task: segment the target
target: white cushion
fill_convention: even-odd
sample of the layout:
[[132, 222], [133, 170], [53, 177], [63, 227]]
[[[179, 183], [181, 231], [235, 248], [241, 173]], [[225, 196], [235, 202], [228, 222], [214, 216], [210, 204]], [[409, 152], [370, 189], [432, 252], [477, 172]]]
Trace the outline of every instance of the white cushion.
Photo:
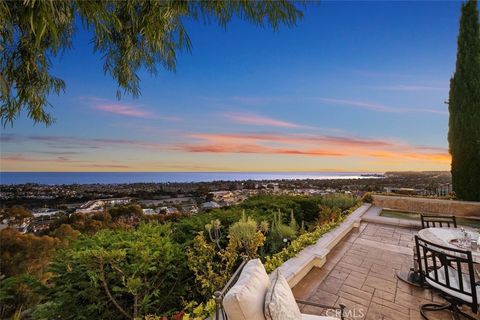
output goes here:
[[270, 281], [263, 265], [259, 259], [249, 260], [244, 267], [235, 285], [228, 291], [223, 300], [223, 306], [229, 320], [265, 320], [263, 312], [264, 306], [264, 298], [270, 284]]
[[334, 317], [322, 316], [306, 314], [301, 314], [302, 318], [300, 319], [305, 320], [339, 320], [339, 318]]
[[278, 268], [271, 278], [271, 283], [265, 297], [265, 318], [268, 320], [301, 320], [302, 318], [299, 308], [295, 300], [295, 298], [289, 286], [287, 281]]
[[[468, 295], [452, 290], [446, 287], [445, 269], [443, 266], [437, 269], [438, 280], [441, 284], [435, 282], [428, 278], [425, 278], [426, 282], [432, 286], [452, 296], [460, 299], [468, 303], [472, 303], [472, 297]], [[448, 270], [449, 282], [449, 286], [459, 290], [459, 279], [457, 270], [447, 265]], [[464, 291], [471, 293], [470, 280], [466, 274], [462, 273], [462, 282], [464, 287]], [[477, 298], [480, 298], [480, 287], [476, 285]], [[431, 271], [429, 274], [430, 277], [435, 278], [435, 271]]]

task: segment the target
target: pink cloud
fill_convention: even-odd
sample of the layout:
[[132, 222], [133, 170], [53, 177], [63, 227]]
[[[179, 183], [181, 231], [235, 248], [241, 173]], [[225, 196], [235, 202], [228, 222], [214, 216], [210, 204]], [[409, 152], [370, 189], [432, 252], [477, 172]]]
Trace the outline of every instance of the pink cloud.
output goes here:
[[98, 110], [104, 111], [110, 113], [124, 116], [137, 117], [146, 118], [154, 116], [154, 114], [148, 111], [142, 110], [140, 108], [132, 106], [120, 104], [99, 104], [94, 106], [95, 109]]
[[346, 154], [337, 151], [333, 151], [316, 149], [309, 149], [305, 150], [299, 149], [277, 148], [263, 146], [258, 144], [241, 144], [237, 143], [227, 144], [220, 144], [190, 144], [177, 146], [179, 150], [195, 153], [227, 153], [260, 154], [274, 154], [295, 155], [318, 156], [345, 156]]
[[169, 121], [179, 121], [182, 119], [176, 116], [160, 115], [151, 111], [146, 110], [142, 105], [138, 105], [124, 104], [110, 101], [102, 98], [85, 96], [81, 96], [79, 99], [89, 104], [93, 109], [101, 111], [112, 114], [129, 117], [144, 118], [159, 119]]
[[5, 162], [46, 162], [51, 163], [55, 162], [82, 163], [86, 161], [78, 160], [73, 160], [69, 158], [64, 156], [60, 156], [52, 158], [44, 158], [32, 157], [27, 155], [21, 154], [12, 154], [10, 155], [6, 155], [1, 157], [1, 160]]
[[310, 156], [357, 157], [369, 157], [387, 159], [411, 159], [441, 163], [447, 163], [451, 160], [447, 149], [441, 147], [413, 146], [403, 142], [383, 140], [335, 136], [317, 136], [294, 134], [264, 134], [260, 133], [248, 134], [220, 134], [198, 133], [189, 135], [190, 138], [198, 139], [200, 141], [186, 144], [177, 144], [171, 148], [175, 150], [197, 153], [254, 153]]
[[234, 141], [232, 140], [245, 141], [272, 142], [278, 143], [299, 144], [312, 144], [327, 143], [341, 145], [345, 147], [356, 147], [360, 146], [379, 147], [385, 147], [397, 145], [397, 143], [386, 140], [366, 139], [350, 137], [336, 136], [311, 135], [299, 134], [292, 134], [288, 135], [256, 133], [238, 134], [214, 134], [203, 133], [199, 134], [191, 134], [189, 137], [214, 141]]
[[28, 155], [20, 154], [11, 154], [0, 157], [1, 161], [7, 163], [46, 163], [59, 165], [66, 164], [74, 167], [83, 168], [112, 168], [127, 169], [131, 166], [120, 164], [115, 164], [109, 163], [103, 164], [87, 160], [77, 160], [62, 156], [55, 157], [51, 158], [41, 158]]
[[267, 126], [289, 128], [298, 128], [304, 126], [297, 124], [260, 115], [252, 113], [246, 113], [230, 112], [228, 113], [223, 113], [222, 116], [234, 122], [242, 124], [261, 126]]

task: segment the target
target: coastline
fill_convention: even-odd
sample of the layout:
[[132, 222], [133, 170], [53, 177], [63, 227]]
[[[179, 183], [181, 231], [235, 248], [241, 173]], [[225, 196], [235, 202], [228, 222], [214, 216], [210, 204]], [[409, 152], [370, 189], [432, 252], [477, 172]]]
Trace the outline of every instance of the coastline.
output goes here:
[[119, 184], [142, 183], [191, 183], [225, 181], [271, 181], [294, 180], [322, 180], [345, 179], [363, 179], [382, 178], [384, 173], [360, 172], [336, 172], [327, 171], [323, 172], [0, 172], [0, 184], [5, 185], [26, 184], [30, 183], [35, 184], [57, 185], [74, 184]]

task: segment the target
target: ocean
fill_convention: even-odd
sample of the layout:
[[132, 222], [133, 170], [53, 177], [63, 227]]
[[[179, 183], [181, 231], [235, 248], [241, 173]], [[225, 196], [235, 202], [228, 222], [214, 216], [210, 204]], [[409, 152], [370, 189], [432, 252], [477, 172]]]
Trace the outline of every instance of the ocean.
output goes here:
[[357, 179], [370, 177], [372, 176], [364, 176], [372, 173], [352, 172], [0, 172], [0, 184], [19, 184], [32, 183], [52, 185], [73, 184], [94, 184], [98, 183], [105, 184], [140, 183], [192, 182], [232, 181], [253, 180], [282, 180], [286, 179], [290, 180], [301, 179]]

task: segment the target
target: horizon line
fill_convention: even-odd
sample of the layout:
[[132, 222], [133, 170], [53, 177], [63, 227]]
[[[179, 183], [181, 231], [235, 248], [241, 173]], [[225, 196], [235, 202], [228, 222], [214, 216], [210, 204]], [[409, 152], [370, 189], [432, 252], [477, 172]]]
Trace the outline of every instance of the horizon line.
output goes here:
[[330, 172], [345, 173], [375, 173], [398, 172], [450, 172], [450, 170], [396, 170], [378, 171], [366, 170], [348, 171], [338, 170], [327, 169], [323, 170], [316, 171], [304, 170], [297, 170], [293, 171], [289, 170], [256, 171], [229, 171], [225, 170], [209, 171], [146, 171], [0, 171], [0, 174], [7, 173], [326, 173]]

